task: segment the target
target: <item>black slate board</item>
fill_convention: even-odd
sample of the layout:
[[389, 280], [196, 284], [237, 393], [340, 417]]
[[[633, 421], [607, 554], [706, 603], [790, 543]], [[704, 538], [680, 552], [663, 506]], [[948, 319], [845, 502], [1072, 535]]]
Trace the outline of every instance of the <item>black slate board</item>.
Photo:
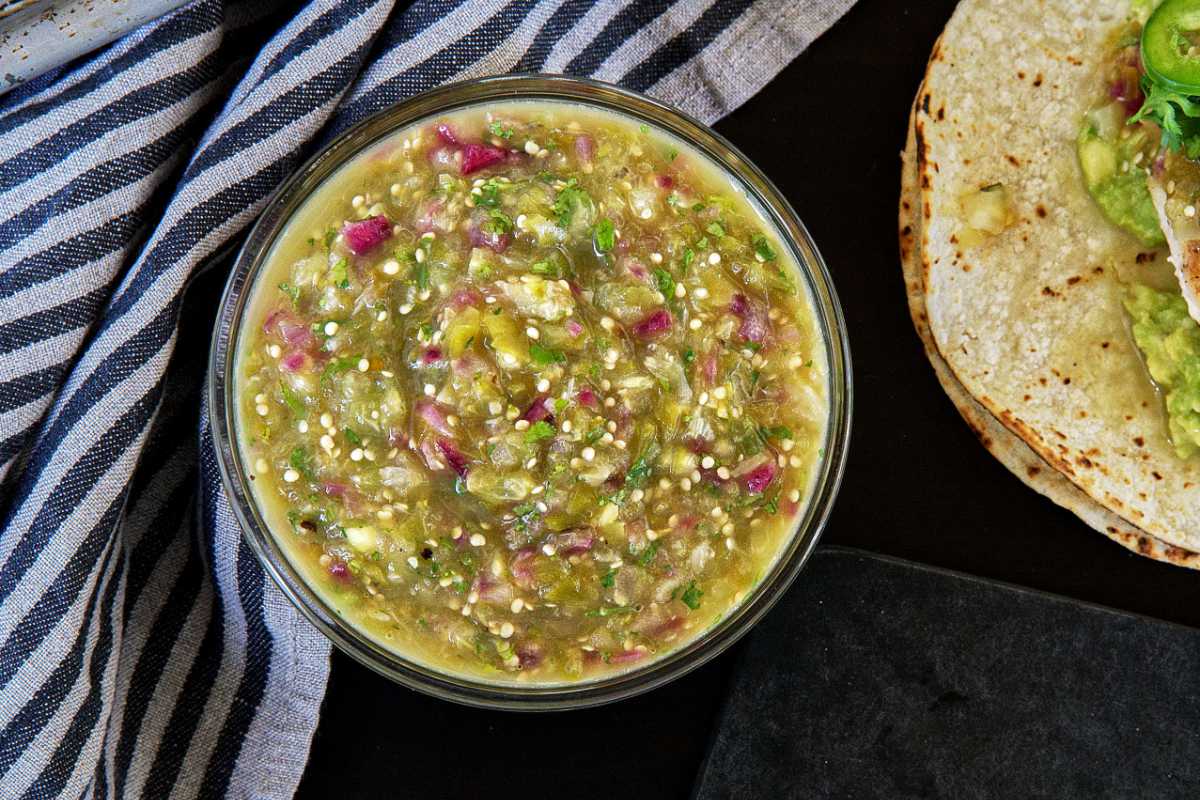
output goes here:
[[1200, 631], [1031, 591], [840, 548], [826, 548], [817, 553], [783, 601], [766, 618], [745, 647], [695, 792], [698, 800], [725, 798], [1191, 798], [1200, 797]]

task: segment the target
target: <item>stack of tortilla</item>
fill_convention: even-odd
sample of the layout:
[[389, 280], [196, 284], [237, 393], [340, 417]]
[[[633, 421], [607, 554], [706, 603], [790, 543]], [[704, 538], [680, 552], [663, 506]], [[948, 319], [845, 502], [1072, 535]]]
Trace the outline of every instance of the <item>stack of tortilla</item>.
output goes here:
[[[1148, 250], [1104, 218], [1087, 193], [1077, 161], [1075, 142], [1083, 115], [1095, 99], [1112, 32], [1127, 17], [1128, 3], [1099, 0], [1016, 0], [1004, 3], [963, 0], [936, 46], [914, 104], [903, 161], [900, 216], [901, 255], [911, 315], [941, 385], [987, 449], [1026, 484], [1080, 517], [1085, 523], [1139, 554], [1180, 565], [1200, 567], [1200, 457], [1180, 459], [1168, 437], [1165, 410], [1132, 338], [1122, 302], [1126, 288], [1120, 277], [1144, 264], [1165, 260], [1167, 251]], [[1012, 219], [1002, 232], [964, 245], [961, 203], [965, 194], [1001, 183], [1010, 199]]]

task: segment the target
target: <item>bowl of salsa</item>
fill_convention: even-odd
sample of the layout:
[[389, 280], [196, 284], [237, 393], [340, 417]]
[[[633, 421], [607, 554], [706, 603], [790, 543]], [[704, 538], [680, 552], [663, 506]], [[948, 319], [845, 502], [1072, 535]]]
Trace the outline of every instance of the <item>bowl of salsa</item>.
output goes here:
[[211, 354], [209, 399], [222, 479], [247, 541], [280, 589], [343, 651], [393, 680], [447, 699], [495, 708], [542, 709], [587, 706], [645, 691], [702, 664], [736, 640], [779, 598], [813, 550], [838, 488], [849, 436], [851, 385], [844, 321], [825, 265], [798, 217], [768, 179], [713, 130], [655, 101], [606, 84], [558, 77], [505, 75], [441, 87], [386, 110], [338, 136], [284, 184], [254, 226], [227, 285]]

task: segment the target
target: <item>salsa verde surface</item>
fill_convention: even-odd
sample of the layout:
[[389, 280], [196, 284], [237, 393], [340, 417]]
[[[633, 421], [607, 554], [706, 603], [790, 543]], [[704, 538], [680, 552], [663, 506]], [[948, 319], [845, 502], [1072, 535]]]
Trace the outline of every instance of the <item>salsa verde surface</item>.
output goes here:
[[293, 561], [337, 612], [393, 650], [436, 669], [492, 681], [549, 683], [583, 680], [644, 664], [685, 643], [730, 613], [773, 563], [808, 498], [826, 432], [828, 371], [809, 296], [774, 232], [726, 176], [680, 142], [614, 114], [558, 103], [510, 103], [460, 111], [388, 137], [342, 167], [304, 203], [274, 246], [246, 313], [236, 360], [235, 400], [241, 452], [260, 509]]

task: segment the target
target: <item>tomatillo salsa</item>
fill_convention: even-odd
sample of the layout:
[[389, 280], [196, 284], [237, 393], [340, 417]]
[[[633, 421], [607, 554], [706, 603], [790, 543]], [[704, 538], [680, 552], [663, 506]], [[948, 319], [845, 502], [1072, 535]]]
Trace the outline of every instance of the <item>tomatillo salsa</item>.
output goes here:
[[731, 180], [683, 143], [624, 117], [568, 104], [515, 102], [464, 110], [389, 136], [342, 167], [304, 203], [274, 244], [247, 311], [236, 362], [236, 403], [241, 455], [261, 511], [292, 560], [336, 612], [401, 655], [442, 671], [502, 682], [567, 683], [647, 663], [703, 632], [734, 609], [772, 565], [809, 496], [828, 422], [828, 370], [808, 290], [775, 232]]

